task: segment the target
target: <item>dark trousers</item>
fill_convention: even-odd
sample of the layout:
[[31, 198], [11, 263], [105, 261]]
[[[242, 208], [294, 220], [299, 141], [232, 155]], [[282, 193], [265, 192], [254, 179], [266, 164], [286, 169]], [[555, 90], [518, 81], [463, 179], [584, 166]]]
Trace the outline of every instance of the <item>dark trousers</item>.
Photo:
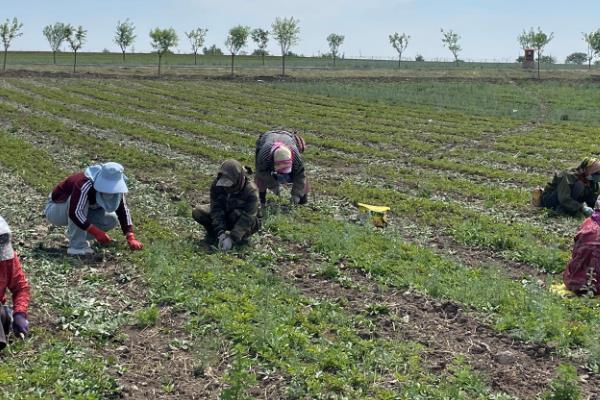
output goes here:
[[0, 305], [0, 323], [1, 327], [0, 330], [0, 350], [4, 349], [7, 344], [7, 338], [12, 320], [12, 311], [9, 307], [4, 305]]
[[[203, 226], [207, 233], [207, 240], [216, 240], [217, 233], [215, 230], [210, 213], [210, 205], [203, 205], [193, 209], [192, 216], [194, 220]], [[239, 212], [232, 212], [226, 215], [226, 229], [229, 230], [233, 229], [240, 217]], [[258, 231], [260, 224], [260, 220], [257, 219], [252, 230], [242, 239], [242, 241], [248, 238], [252, 234]]]

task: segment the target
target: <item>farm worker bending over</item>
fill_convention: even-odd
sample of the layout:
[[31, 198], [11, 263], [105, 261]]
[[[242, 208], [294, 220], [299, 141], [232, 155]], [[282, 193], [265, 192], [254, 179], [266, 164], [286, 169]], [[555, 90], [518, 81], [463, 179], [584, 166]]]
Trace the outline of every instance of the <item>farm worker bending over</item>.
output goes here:
[[563, 279], [566, 287], [570, 290], [577, 293], [587, 293], [591, 292], [595, 294], [600, 293], [600, 203], [599, 200], [594, 207], [594, 211], [591, 217], [587, 218], [579, 228], [575, 237], [575, 241], [571, 259], [566, 269], [563, 274]]
[[270, 189], [279, 196], [281, 184], [292, 184], [291, 199], [291, 204], [307, 204], [309, 188], [305, 173], [305, 168], [301, 155], [305, 147], [305, 142], [298, 134], [282, 131], [271, 131], [261, 134], [256, 143], [256, 174], [255, 181], [258, 188], [261, 205], [264, 206], [266, 202], [266, 189]]
[[548, 183], [544, 189], [542, 196], [542, 206], [573, 215], [580, 211], [587, 216], [591, 215], [600, 190], [600, 160], [593, 158], [585, 158], [577, 168], [568, 170], [555, 174], [552, 182]]
[[69, 240], [68, 255], [89, 255], [94, 253], [87, 239], [95, 239], [102, 245], [110, 243], [113, 239], [105, 232], [115, 227], [119, 222], [131, 250], [140, 250], [144, 246], [135, 238], [132, 228], [132, 218], [126, 202], [125, 195], [128, 191], [122, 165], [114, 162], [110, 162], [100, 165], [93, 165], [80, 172], [71, 175], [58, 184], [51, 193], [44, 212], [50, 223], [60, 226], [67, 226], [67, 233]]
[[221, 166], [210, 188], [210, 205], [199, 206], [193, 210], [192, 215], [194, 219], [206, 229], [208, 240], [218, 240], [218, 246], [220, 250], [227, 251], [231, 250], [234, 244], [241, 244], [251, 235], [259, 230], [260, 223], [258, 216], [258, 190], [256, 186], [246, 175], [244, 167], [237, 160], [226, 160]]
[[[28, 282], [23, 271], [18, 257], [11, 244], [11, 231], [5, 220], [0, 215], [0, 320], [1, 324], [0, 333], [0, 351], [7, 345], [7, 337], [12, 322], [13, 332], [18, 336], [27, 335], [29, 330], [29, 323], [27, 319], [28, 306], [30, 297], [30, 291]], [[6, 289], [8, 288], [12, 295], [12, 308], [6, 305]]]

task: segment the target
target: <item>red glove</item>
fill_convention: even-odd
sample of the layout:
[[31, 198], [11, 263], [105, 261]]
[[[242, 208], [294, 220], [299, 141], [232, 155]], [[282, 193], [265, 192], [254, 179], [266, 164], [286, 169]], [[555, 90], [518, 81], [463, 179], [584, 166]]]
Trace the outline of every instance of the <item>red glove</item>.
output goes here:
[[105, 245], [111, 242], [112, 240], [109, 235], [94, 225], [90, 225], [88, 229], [87, 228], [87, 232], [91, 234], [100, 244]]
[[131, 250], [140, 250], [144, 247], [142, 243], [137, 240], [136, 239], [133, 232], [130, 232], [126, 234], [126, 238], [128, 243]]

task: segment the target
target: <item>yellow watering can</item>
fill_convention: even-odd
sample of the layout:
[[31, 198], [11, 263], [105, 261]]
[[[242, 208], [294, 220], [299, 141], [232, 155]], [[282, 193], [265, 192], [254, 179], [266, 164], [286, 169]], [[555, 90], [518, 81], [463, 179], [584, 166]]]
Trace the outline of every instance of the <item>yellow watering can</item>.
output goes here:
[[366, 214], [370, 219], [373, 224], [377, 227], [383, 227], [387, 225], [387, 214], [389, 210], [390, 212], [390, 207], [384, 206], [379, 206], [371, 205], [363, 203], [357, 203], [358, 208], [361, 212]]

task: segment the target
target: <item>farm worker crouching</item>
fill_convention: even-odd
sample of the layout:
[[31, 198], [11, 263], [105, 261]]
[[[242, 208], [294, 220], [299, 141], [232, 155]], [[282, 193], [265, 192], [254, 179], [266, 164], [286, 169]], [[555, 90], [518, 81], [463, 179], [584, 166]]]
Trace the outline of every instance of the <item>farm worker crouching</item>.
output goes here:
[[258, 216], [259, 200], [257, 187], [248, 177], [242, 164], [235, 160], [226, 160], [221, 166], [210, 188], [210, 205], [199, 206], [192, 211], [193, 218], [206, 229], [208, 240], [218, 240], [218, 246], [220, 250], [227, 251], [231, 250], [234, 244], [241, 244], [254, 233], [258, 231], [260, 224]]
[[[27, 335], [29, 331], [29, 323], [27, 317], [28, 308], [30, 297], [30, 288], [19, 259], [11, 244], [11, 232], [10, 228], [4, 219], [0, 215], [0, 319], [2, 327], [0, 329], [0, 350], [7, 346], [7, 337], [11, 325], [16, 336]], [[6, 288], [12, 293], [12, 308], [6, 305]]]
[[543, 191], [542, 198], [542, 206], [548, 208], [561, 212], [573, 215], [580, 211], [586, 216], [590, 216], [594, 210], [590, 207], [594, 206], [600, 192], [600, 160], [593, 158], [585, 158], [577, 168], [572, 169], [560, 172], [555, 175], [552, 181], [547, 184]]
[[298, 134], [282, 131], [270, 131], [262, 134], [256, 142], [255, 159], [256, 172], [255, 181], [258, 188], [260, 201], [263, 207], [266, 202], [266, 192], [269, 188], [278, 196], [282, 184], [292, 184], [290, 200], [292, 204], [307, 204], [309, 187], [305, 173], [304, 163], [301, 155], [305, 147], [305, 142]]
[[93, 165], [80, 172], [74, 174], [61, 181], [54, 189], [50, 195], [44, 213], [50, 223], [59, 226], [67, 226], [67, 232], [69, 243], [67, 254], [72, 255], [89, 255], [95, 253], [87, 240], [95, 239], [102, 245], [110, 243], [113, 239], [105, 232], [115, 227], [119, 223], [131, 250], [139, 250], [143, 248], [143, 244], [136, 240], [132, 227], [132, 218], [126, 202], [125, 195], [128, 191], [122, 165], [114, 162], [109, 162], [101, 165]]
[[571, 258], [563, 275], [563, 280], [567, 288], [576, 293], [587, 293], [591, 292], [595, 294], [600, 293], [600, 201], [597, 201], [592, 215], [584, 220], [583, 224], [579, 228], [576, 234]]

